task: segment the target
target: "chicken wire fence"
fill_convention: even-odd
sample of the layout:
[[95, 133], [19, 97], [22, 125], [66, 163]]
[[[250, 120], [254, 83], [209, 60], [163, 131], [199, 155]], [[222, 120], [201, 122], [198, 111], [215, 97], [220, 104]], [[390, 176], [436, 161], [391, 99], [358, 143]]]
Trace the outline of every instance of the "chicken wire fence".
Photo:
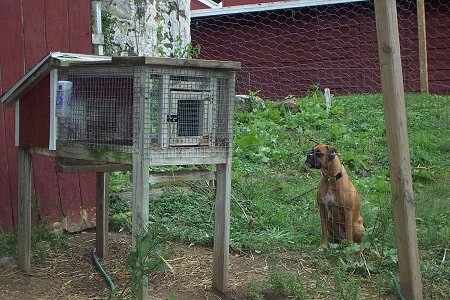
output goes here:
[[226, 159], [231, 139], [232, 107], [234, 96], [234, 73], [227, 71], [200, 69], [172, 68], [140, 66], [129, 67], [99, 66], [69, 68], [60, 70], [58, 76], [60, 80], [72, 82], [70, 117], [60, 118], [58, 128], [58, 144], [67, 148], [80, 147], [98, 151], [144, 152], [147, 158], [156, 161], [165, 160], [160, 164], [178, 164], [182, 158], [184, 164], [193, 158], [192, 163], [197, 163], [203, 158], [206, 162], [213, 158]]
[[[330, 88], [333, 94], [381, 93], [380, 67], [378, 60], [378, 52], [375, 13], [373, 1], [351, 1], [335, 4], [308, 6], [302, 1], [298, 1], [298, 7], [274, 10], [275, 5], [264, 10], [253, 11], [249, 8], [232, 14], [222, 13], [206, 13], [192, 12], [191, 26], [192, 42], [202, 46], [200, 57], [206, 59], [232, 60], [241, 62], [243, 68], [237, 73], [236, 88], [238, 94], [246, 94], [250, 91], [257, 91], [262, 97], [278, 100], [290, 95], [304, 96], [311, 87]], [[426, 37], [428, 60], [429, 89], [431, 93], [446, 94], [450, 93], [450, 59], [448, 55], [450, 44], [450, 2], [446, 0], [431, 0], [425, 2]], [[420, 91], [420, 77], [417, 10], [416, 1], [408, 0], [397, 1], [397, 9], [405, 91], [416, 92]]]

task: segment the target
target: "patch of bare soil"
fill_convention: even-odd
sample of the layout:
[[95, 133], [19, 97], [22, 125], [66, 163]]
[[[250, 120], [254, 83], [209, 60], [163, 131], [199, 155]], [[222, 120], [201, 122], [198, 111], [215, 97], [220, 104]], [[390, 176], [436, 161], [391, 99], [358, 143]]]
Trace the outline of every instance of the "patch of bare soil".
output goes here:
[[[0, 268], [0, 299], [108, 299], [109, 293], [108, 285], [92, 261], [91, 253], [95, 243], [95, 232], [85, 232], [70, 235], [68, 247], [51, 256], [44, 264], [33, 264], [30, 274], [25, 274], [14, 266]], [[212, 274], [212, 249], [196, 246], [170, 244], [171, 257], [168, 261], [173, 268], [173, 272], [169, 270], [155, 273], [149, 277], [149, 299], [166, 299], [170, 298], [182, 300], [186, 299], [248, 299], [247, 287], [250, 282], [256, 282], [266, 280], [269, 270], [266, 257], [262, 255], [234, 254], [230, 255], [229, 288], [228, 294], [222, 294], [211, 288]], [[129, 279], [129, 274], [126, 267], [126, 259], [131, 250], [131, 239], [129, 235], [123, 234], [110, 233], [108, 237], [108, 256], [100, 262], [117, 287], [119, 294], [127, 284]], [[277, 295], [267, 297], [273, 299], [285, 299]]]

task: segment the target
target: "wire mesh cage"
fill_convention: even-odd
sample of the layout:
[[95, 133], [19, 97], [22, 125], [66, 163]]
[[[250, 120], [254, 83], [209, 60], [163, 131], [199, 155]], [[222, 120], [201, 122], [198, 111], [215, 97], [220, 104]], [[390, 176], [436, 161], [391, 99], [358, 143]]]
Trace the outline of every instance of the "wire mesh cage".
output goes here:
[[70, 114], [66, 117], [60, 117], [58, 124], [58, 146], [66, 148], [84, 148], [97, 153], [104, 151], [132, 153], [141, 152], [156, 165], [213, 163], [225, 160], [230, 150], [232, 129], [232, 113], [234, 97], [234, 70], [229, 69], [180, 67], [157, 65], [144, 65], [129, 66], [86, 66], [61, 69], [58, 73], [58, 82], [67, 81], [72, 83], [70, 106]]

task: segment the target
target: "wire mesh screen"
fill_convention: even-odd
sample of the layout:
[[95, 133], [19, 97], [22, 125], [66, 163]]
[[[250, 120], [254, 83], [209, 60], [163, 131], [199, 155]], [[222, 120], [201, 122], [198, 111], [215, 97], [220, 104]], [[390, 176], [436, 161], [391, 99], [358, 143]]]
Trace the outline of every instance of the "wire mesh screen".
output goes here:
[[[202, 45], [201, 58], [240, 61], [243, 67], [237, 74], [236, 87], [237, 93], [245, 94], [249, 91], [258, 91], [263, 98], [282, 99], [289, 95], [304, 96], [313, 85], [331, 89], [332, 94], [381, 93], [380, 67], [378, 57], [377, 34], [373, 1], [362, 1], [337, 4], [305, 6], [304, 1], [297, 1], [301, 7], [274, 10], [276, 2], [264, 11], [254, 11], [242, 9], [241, 13], [196, 16], [193, 10], [191, 23], [192, 43]], [[446, 94], [450, 93], [450, 58], [448, 54], [450, 31], [450, 2], [446, 0], [425, 1], [426, 36], [428, 59], [429, 88], [432, 93]], [[417, 10], [416, 1], [404, 0], [398, 2], [398, 17], [405, 89], [409, 92], [420, 92], [420, 78]]]
[[[149, 146], [147, 152], [153, 163], [163, 160], [175, 164], [181, 159], [198, 163], [213, 157], [226, 157], [231, 139], [231, 124], [234, 87], [231, 83], [234, 75], [230, 72], [223, 72], [187, 69], [178, 69], [170, 68], [156, 69], [149, 67], [138, 67], [136, 71], [135, 94], [140, 96], [136, 98], [135, 119], [144, 129], [143, 143]], [[135, 133], [137, 138], [139, 128], [135, 125]], [[139, 116], [143, 116], [143, 122], [138, 122]], [[136, 141], [135, 146], [140, 142]]]
[[234, 72], [224, 70], [191, 69], [167, 67], [156, 68], [147, 66], [123, 67], [91, 66], [65, 69], [59, 72], [59, 80], [71, 81], [72, 86], [70, 117], [58, 119], [58, 142], [65, 147], [86, 147], [92, 149], [133, 153], [137, 152], [144, 153], [155, 165], [180, 164], [195, 164], [219, 162], [226, 159], [230, 150], [233, 103], [234, 99]]
[[131, 68], [121, 68], [90, 67], [86, 68], [75, 68], [60, 70], [59, 79], [72, 82], [72, 90], [70, 110], [70, 118], [60, 118], [58, 132], [59, 142], [68, 145], [82, 144], [92, 148], [111, 150], [126, 150], [132, 143], [133, 72]]

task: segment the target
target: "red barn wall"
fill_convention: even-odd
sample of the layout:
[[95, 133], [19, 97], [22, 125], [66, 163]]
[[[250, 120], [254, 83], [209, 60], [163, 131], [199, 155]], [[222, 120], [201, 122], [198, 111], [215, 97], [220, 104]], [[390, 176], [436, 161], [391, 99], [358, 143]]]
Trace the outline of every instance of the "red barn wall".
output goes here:
[[190, 5], [191, 10], [204, 9], [210, 8], [210, 7], [206, 5], [199, 1], [193, 0], [191, 0]]
[[[9, 1], [0, 1], [0, 37], [4, 42], [0, 44], [0, 94], [4, 93], [13, 85], [44, 56], [49, 52], [57, 51], [92, 54], [91, 37], [91, 0], [71, 0], [11, 0]], [[54, 158], [37, 155], [33, 155], [32, 163], [33, 171], [33, 191], [37, 201], [33, 207], [33, 217], [37, 219], [63, 223], [68, 230], [75, 230], [93, 226], [95, 218], [95, 174], [63, 174], [55, 173]], [[17, 198], [18, 190], [17, 181], [18, 167], [17, 150], [14, 144], [14, 107], [0, 107], [0, 150], [3, 154], [0, 158], [0, 226], [5, 231], [11, 230], [17, 223]], [[38, 86], [21, 100], [21, 113], [27, 112], [35, 126], [44, 129], [48, 126], [48, 118], [39, 113], [38, 107], [48, 105], [48, 88], [45, 84], [42, 88]], [[42, 145], [46, 137], [33, 137], [31, 133], [20, 133], [34, 145], [49, 147], [48, 144]]]
[[255, 4], [264, 3], [275, 2], [279, 2], [281, 1], [271, 0], [222, 0], [222, 6], [225, 7], [242, 5]]
[[[375, 93], [381, 91], [376, 25], [373, 2], [359, 2], [351, 4], [342, 4], [259, 12], [193, 18], [191, 27], [192, 43], [202, 45], [201, 58], [240, 61], [242, 68], [237, 74], [236, 92], [245, 94], [249, 91], [260, 91], [260, 95], [270, 98], [278, 99], [291, 95], [304, 95], [313, 84], [331, 88], [333, 94]], [[430, 93], [450, 94], [450, 57], [448, 53], [450, 37], [450, 11], [448, 5], [442, 5], [442, 1], [426, 1], [427, 37]], [[420, 92], [419, 62], [417, 40], [417, 30], [416, 7], [414, 1], [405, 0], [398, 3], [398, 14], [405, 89], [409, 92]], [[223, 5], [238, 5], [248, 1], [228, 0]]]

